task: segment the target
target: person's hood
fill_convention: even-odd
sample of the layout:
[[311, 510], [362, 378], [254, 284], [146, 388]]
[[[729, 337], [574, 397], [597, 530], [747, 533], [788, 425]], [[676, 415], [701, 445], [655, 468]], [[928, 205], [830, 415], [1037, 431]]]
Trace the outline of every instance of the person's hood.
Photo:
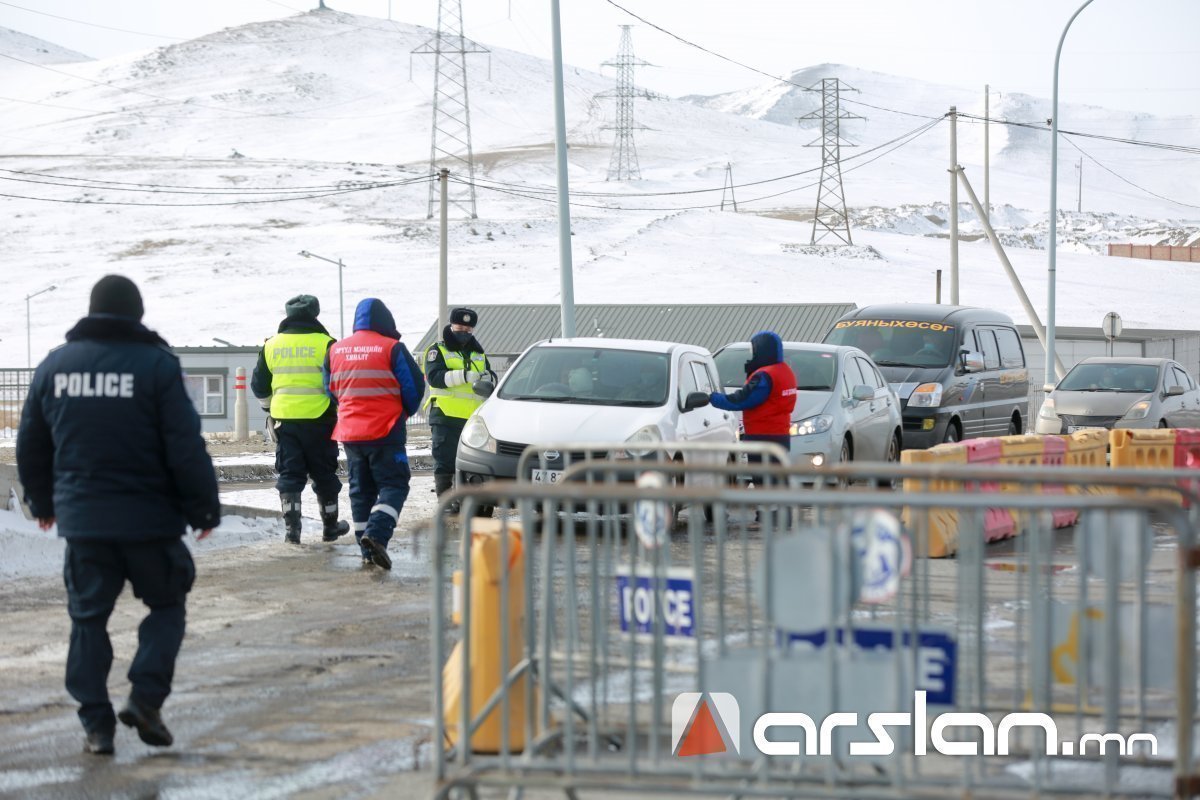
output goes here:
[[455, 337], [459, 336], [452, 330], [449, 324], [443, 328], [442, 335], [442, 341], [449, 349], [464, 352], [469, 352], [482, 353], [483, 349], [472, 334], [467, 334], [460, 344], [456, 346], [450, 343], [460, 341]]
[[66, 337], [67, 342], [83, 340], [129, 341], [156, 345], [169, 349], [168, 343], [157, 333], [147, 328], [139, 321], [127, 316], [98, 313], [81, 318], [74, 327], [67, 332]]
[[301, 313], [289, 315], [281, 321], [278, 327], [278, 333], [321, 333], [330, 335], [327, 329], [317, 319], [306, 313]]
[[752, 355], [750, 360], [746, 363], [747, 374], [769, 365], [783, 362], [783, 346], [782, 341], [778, 334], [770, 331], [762, 331], [754, 335], [751, 340]]
[[397, 331], [393, 315], [381, 300], [374, 298], [366, 298], [358, 303], [355, 314], [353, 328], [355, 332], [362, 330], [370, 330], [394, 339], [400, 339], [400, 333]]

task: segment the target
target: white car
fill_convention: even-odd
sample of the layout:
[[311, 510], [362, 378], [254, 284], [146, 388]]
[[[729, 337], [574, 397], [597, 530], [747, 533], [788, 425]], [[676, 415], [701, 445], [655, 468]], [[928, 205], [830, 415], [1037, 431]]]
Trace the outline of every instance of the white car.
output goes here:
[[[621, 452], [588, 451], [595, 457], [643, 456], [653, 452], [646, 447], [661, 442], [708, 442], [724, 446], [738, 440], [735, 415], [710, 406], [709, 394], [717, 389], [717, 372], [710, 353], [704, 348], [679, 343], [601, 338], [572, 338], [541, 341], [529, 347], [505, 374], [492, 394], [467, 421], [460, 439], [456, 465], [458, 487], [498, 478], [516, 479], [518, 459], [527, 446], [564, 442], [624, 443]], [[544, 453], [544, 465], [536, 458], [530, 460], [531, 473], [521, 477], [540, 482], [555, 482], [561, 477], [565, 459], [562, 453]], [[698, 464], [724, 464], [729, 452], [687, 452], [676, 454], [686, 462]], [[717, 478], [712, 475], [686, 477], [686, 485], [715, 485]], [[584, 454], [575, 452], [570, 459], [577, 462]]]

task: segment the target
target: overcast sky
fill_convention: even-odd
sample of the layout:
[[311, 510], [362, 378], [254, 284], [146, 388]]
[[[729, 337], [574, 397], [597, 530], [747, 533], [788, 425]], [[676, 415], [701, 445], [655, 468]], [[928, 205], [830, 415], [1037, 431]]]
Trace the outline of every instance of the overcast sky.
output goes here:
[[[962, 87], [1050, 96], [1055, 48], [1062, 28], [1083, 0], [638, 0], [562, 0], [564, 59], [571, 64], [594, 69], [616, 53], [620, 24], [633, 24], [635, 54], [658, 66], [641, 70], [637, 82], [669, 94], [710, 94], [765, 83], [767, 78], [681, 43], [614, 7], [615, 2], [658, 26], [727, 57], [779, 76], [809, 65], [831, 62]], [[1060, 100], [1157, 114], [1200, 115], [1200, 0], [1096, 0], [1077, 18], [1065, 42], [1060, 81]], [[147, 49], [249, 22], [282, 17], [314, 8], [317, 0], [0, 0], [0, 24], [98, 58]], [[550, 51], [549, 0], [461, 0], [467, 35], [480, 41], [549, 58]], [[336, 10], [436, 27], [437, 0], [326, 0]]]

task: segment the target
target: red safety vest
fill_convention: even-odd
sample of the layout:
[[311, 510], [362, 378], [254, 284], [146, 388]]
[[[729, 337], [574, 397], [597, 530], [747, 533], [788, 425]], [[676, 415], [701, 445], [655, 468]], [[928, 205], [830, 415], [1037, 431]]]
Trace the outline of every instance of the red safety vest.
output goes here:
[[790, 434], [791, 417], [797, 398], [797, 381], [791, 369], [786, 363], [781, 362], [765, 366], [754, 372], [751, 377], [764, 372], [771, 380], [771, 394], [765, 402], [758, 406], [744, 411], [743, 416], [744, 433], [751, 435], [767, 435], [786, 436]]
[[388, 435], [403, 413], [401, 389], [392, 369], [392, 350], [398, 341], [368, 329], [356, 332], [351, 336], [332, 345], [329, 350], [330, 378], [329, 386], [338, 401], [338, 418], [332, 437], [339, 442], [355, 442], [375, 440]]

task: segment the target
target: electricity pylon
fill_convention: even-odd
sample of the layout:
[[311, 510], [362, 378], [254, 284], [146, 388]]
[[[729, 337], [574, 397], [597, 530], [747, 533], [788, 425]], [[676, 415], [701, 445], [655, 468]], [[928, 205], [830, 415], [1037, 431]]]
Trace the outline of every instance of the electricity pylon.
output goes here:
[[632, 25], [620, 25], [622, 31], [618, 53], [614, 60], [603, 62], [602, 66], [611, 66], [617, 69], [616, 87], [613, 91], [602, 93], [596, 96], [615, 99], [615, 125], [601, 127], [606, 130], [615, 130], [616, 134], [606, 180], [631, 180], [640, 179], [640, 171], [634, 138], [634, 130], [646, 130], [645, 126], [637, 125], [634, 118], [634, 99], [638, 91], [634, 82], [634, 67], [639, 66], [650, 66], [649, 62], [636, 58], [633, 52], [630, 30]]
[[732, 203], [732, 210], [737, 213], [737, 205], [734, 187], [731, 162], [727, 162], [725, 169], [725, 179], [723, 185], [723, 189], [720, 209], [724, 211], [726, 203], [726, 194], [727, 190]]
[[466, 174], [466, 186], [461, 182], [448, 191], [448, 203], [460, 209], [472, 219], [477, 217], [467, 80], [466, 55], [491, 52], [463, 35], [462, 0], [439, 0], [437, 32], [434, 37], [411, 52], [435, 56], [435, 80], [434, 85], [429, 188], [427, 218], [432, 218], [439, 191], [437, 177], [439, 161], [453, 173]]
[[832, 235], [846, 244], [852, 244], [842, 182], [840, 163], [840, 150], [842, 146], [858, 146], [842, 138], [840, 134], [840, 121], [846, 119], [866, 119], [858, 115], [840, 110], [840, 94], [843, 90], [859, 91], [835, 78], [822, 79], [820, 86], [809, 87], [804, 91], [820, 91], [822, 96], [821, 109], [799, 118], [799, 120], [820, 119], [822, 126], [822, 137], [804, 146], [813, 147], [819, 145], [822, 149], [822, 158], [820, 182], [810, 245], [814, 245], [827, 235]]

